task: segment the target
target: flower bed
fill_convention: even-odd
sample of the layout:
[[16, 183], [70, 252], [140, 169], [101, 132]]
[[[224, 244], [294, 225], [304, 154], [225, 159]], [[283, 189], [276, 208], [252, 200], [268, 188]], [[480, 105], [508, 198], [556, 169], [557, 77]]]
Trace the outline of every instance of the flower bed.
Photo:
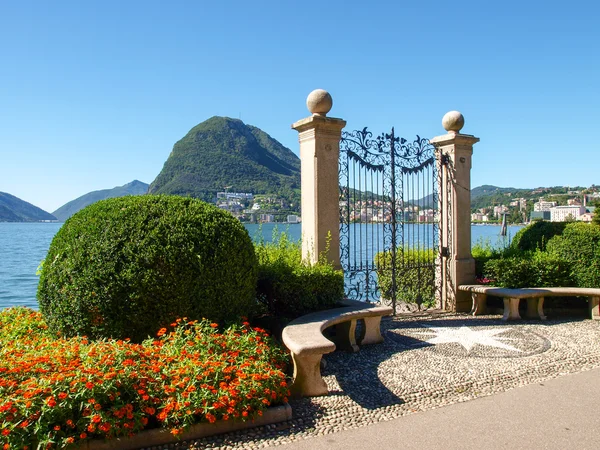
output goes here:
[[272, 404], [287, 402], [288, 389], [283, 370], [287, 362], [287, 355], [260, 328], [251, 328], [247, 322], [220, 332], [218, 325], [205, 320], [190, 322], [182, 319], [159, 331], [157, 339], [149, 339], [140, 344], [113, 340], [90, 341], [84, 337], [66, 339], [50, 335], [40, 313], [24, 308], [12, 308], [0, 312], [0, 442], [4, 448], [60, 448], [86, 439], [130, 436], [144, 429], [166, 427], [176, 436], [193, 423], [237, 419], [250, 419]]

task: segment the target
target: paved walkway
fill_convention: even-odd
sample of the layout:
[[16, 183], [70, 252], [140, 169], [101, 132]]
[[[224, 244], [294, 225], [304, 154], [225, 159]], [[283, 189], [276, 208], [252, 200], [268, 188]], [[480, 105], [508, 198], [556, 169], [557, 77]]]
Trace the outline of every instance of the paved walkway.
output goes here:
[[285, 446], [283, 450], [310, 450], [389, 449], [477, 449], [561, 449], [600, 449], [600, 368], [588, 371], [522, 387], [491, 396], [411, 415], [390, 421], [378, 423], [365, 427], [291, 443]]
[[362, 347], [359, 353], [337, 352], [326, 356], [327, 366], [323, 373], [331, 395], [292, 401], [294, 418], [288, 422], [191, 442], [179, 443], [179, 448], [262, 448], [283, 445], [287, 448], [366, 448], [376, 445], [382, 448], [562, 448], [575, 437], [580, 440], [573, 448], [600, 448], [593, 425], [600, 400], [600, 322], [578, 318], [564, 318], [559, 320], [503, 322], [496, 316], [441, 315], [433, 316], [388, 318], [382, 321], [383, 344]]

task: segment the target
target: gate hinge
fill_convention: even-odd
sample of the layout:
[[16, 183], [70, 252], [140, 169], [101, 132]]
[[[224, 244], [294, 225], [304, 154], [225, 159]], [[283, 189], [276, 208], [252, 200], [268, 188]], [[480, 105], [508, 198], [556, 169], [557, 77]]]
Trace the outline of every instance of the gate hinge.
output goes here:
[[449, 248], [447, 247], [442, 247], [441, 250], [441, 257], [448, 258], [450, 256], [449, 253]]
[[448, 154], [442, 154], [441, 157], [441, 164], [445, 166], [447, 166], [449, 164], [450, 160], [450, 158]]

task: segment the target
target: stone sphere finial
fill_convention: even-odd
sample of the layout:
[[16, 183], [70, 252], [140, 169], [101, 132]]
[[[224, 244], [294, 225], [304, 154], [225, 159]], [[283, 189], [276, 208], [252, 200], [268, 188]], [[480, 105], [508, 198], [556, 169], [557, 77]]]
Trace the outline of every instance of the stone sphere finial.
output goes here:
[[306, 102], [308, 110], [314, 115], [326, 116], [327, 113], [331, 110], [333, 102], [331, 95], [326, 91], [322, 89], [316, 89], [311, 92], [308, 96]]
[[463, 128], [464, 124], [464, 116], [458, 111], [451, 111], [446, 113], [443, 117], [442, 122], [444, 129], [450, 133], [459, 133], [462, 128]]

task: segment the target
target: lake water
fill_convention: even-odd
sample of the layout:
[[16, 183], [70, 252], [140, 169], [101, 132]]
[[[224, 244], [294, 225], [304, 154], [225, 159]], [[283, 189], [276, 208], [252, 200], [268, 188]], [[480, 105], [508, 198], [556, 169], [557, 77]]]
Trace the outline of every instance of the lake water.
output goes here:
[[[45, 257], [51, 241], [53, 237], [60, 228], [63, 223], [0, 223], [0, 309], [17, 305], [31, 307], [37, 309], [36, 293], [38, 281], [36, 273], [39, 264]], [[301, 236], [301, 224], [264, 224], [260, 225], [248, 224], [246, 226], [253, 240], [258, 240], [262, 236], [265, 241], [271, 241], [274, 229], [278, 231], [286, 231], [291, 239], [299, 240]], [[499, 236], [500, 226], [472, 226], [472, 241], [488, 240], [493, 245], [504, 245], [505, 241]], [[509, 237], [513, 236], [522, 226], [509, 226]]]

